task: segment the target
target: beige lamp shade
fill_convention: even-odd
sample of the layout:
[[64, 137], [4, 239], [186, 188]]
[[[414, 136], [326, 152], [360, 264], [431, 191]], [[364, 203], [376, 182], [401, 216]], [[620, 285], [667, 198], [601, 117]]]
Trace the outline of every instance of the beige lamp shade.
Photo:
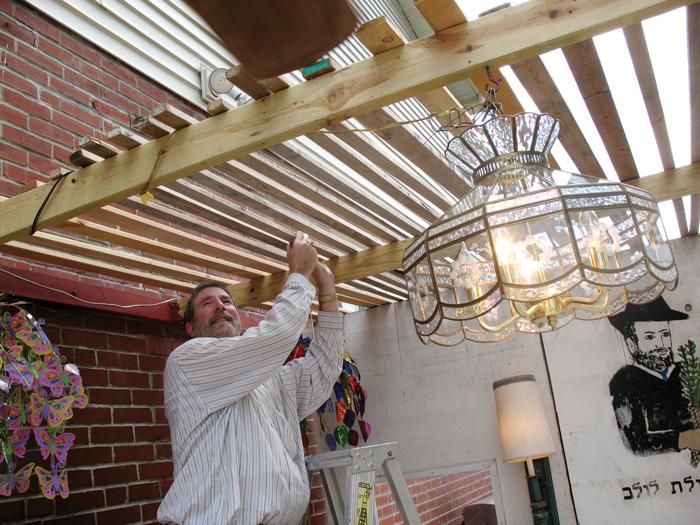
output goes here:
[[553, 455], [555, 451], [554, 443], [548, 426], [536, 383], [532, 375], [521, 375], [500, 380], [493, 383], [504, 463], [509, 463], [530, 460]]

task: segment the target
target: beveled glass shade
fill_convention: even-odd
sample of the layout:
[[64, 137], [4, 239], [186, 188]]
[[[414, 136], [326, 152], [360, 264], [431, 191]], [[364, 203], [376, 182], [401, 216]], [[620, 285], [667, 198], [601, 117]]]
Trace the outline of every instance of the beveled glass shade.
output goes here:
[[416, 329], [421, 341], [450, 346], [466, 340], [485, 342], [504, 340], [518, 331], [532, 333], [551, 331], [575, 319], [598, 319], [622, 310], [628, 301], [639, 304], [652, 301], [666, 289], [674, 289], [678, 276], [671, 249], [664, 237], [657, 203], [648, 192], [626, 184], [550, 169], [545, 161], [559, 130], [559, 123], [552, 115], [527, 113], [511, 116], [498, 116], [481, 125], [470, 127], [463, 135], [450, 141], [446, 156], [460, 165], [475, 187], [424, 232], [404, 252], [403, 267]]

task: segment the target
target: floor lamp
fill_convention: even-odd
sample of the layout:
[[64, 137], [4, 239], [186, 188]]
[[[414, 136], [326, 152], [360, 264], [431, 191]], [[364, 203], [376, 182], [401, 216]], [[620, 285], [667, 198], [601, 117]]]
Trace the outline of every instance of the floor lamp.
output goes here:
[[536, 383], [533, 375], [520, 375], [499, 380], [493, 383], [504, 463], [526, 462], [532, 512], [535, 525], [544, 525], [550, 523], [550, 515], [547, 501], [542, 498], [538, 477], [535, 473], [533, 460], [550, 456], [555, 453], [555, 446], [548, 426]]

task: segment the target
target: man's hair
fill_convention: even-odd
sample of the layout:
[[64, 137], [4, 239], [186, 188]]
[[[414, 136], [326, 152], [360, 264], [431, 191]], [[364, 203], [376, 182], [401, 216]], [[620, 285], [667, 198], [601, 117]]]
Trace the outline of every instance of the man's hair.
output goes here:
[[665, 321], [684, 320], [688, 319], [688, 314], [671, 309], [662, 296], [650, 303], [640, 305], [629, 303], [625, 310], [615, 315], [607, 317], [612, 326], [622, 334], [623, 338], [632, 340], [638, 344], [638, 338], [634, 324], [637, 322], [654, 321]]
[[197, 297], [205, 289], [213, 287], [219, 288], [223, 290], [233, 299], [225, 284], [217, 281], [211, 280], [202, 283], [196, 286], [193, 291], [186, 304], [183, 316], [183, 321], [185, 324], [190, 322], [194, 319], [195, 311], [194, 305]]

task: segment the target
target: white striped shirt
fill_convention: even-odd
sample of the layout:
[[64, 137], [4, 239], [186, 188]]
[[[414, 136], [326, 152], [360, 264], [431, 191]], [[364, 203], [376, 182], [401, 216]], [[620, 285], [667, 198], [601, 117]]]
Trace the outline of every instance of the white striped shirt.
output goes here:
[[334, 312], [319, 312], [315, 335], [306, 356], [281, 366], [296, 343], [307, 320], [315, 289], [302, 274], [292, 274], [272, 308], [258, 327], [248, 329], [244, 335], [231, 338], [196, 338], [183, 343], [169, 356], [164, 373], [165, 409], [170, 424], [174, 464], [174, 480], [158, 511], [159, 521], [190, 525], [213, 525], [296, 524], [301, 520], [309, 500], [309, 488], [298, 422], [319, 407], [330, 395], [342, 367], [342, 314]]

